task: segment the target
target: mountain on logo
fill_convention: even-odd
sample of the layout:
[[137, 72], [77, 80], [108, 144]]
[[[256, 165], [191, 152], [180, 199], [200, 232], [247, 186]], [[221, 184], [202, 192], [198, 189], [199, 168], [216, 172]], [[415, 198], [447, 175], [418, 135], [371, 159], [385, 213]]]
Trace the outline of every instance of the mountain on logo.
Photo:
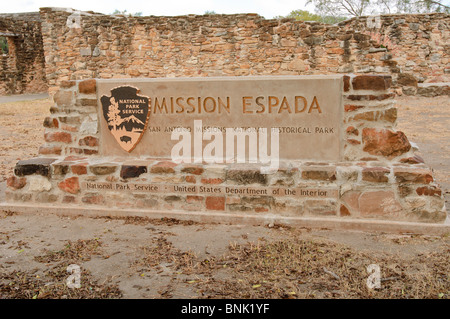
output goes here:
[[145, 125], [146, 124], [133, 115], [130, 116], [122, 119], [122, 123], [118, 126], [119, 130], [120, 128], [124, 128], [128, 131], [136, 130], [140, 130], [144, 129]]

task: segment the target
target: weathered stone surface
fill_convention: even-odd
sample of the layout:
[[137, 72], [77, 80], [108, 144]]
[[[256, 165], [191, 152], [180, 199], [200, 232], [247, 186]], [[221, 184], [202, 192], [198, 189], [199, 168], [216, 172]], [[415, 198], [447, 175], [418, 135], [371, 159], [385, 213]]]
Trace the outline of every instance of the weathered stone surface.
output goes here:
[[78, 177], [70, 177], [59, 183], [58, 182], [58, 187], [62, 190], [69, 193], [73, 194], [77, 194], [80, 190], [79, 180]]
[[64, 175], [68, 173], [69, 169], [70, 163], [66, 162], [57, 162], [59, 163], [54, 163], [51, 165], [53, 168], [53, 174], [56, 175]]
[[433, 181], [432, 172], [426, 169], [401, 168], [394, 168], [394, 175], [397, 183], [413, 183], [428, 184], [432, 182]]
[[73, 101], [73, 92], [69, 91], [59, 90], [58, 93], [57, 91], [53, 97], [53, 98], [57, 106], [62, 107], [68, 107], [72, 105]]
[[392, 80], [391, 76], [382, 76], [364, 75], [360, 75], [362, 76], [357, 76], [352, 79], [352, 86], [354, 90], [386, 90], [390, 88]]
[[386, 168], [380, 167], [367, 167], [369, 168], [364, 168], [362, 172], [362, 179], [363, 181], [380, 183], [384, 183], [388, 182], [388, 176], [390, 172], [390, 170]]
[[57, 128], [59, 127], [59, 123], [57, 119], [56, 118], [46, 117], [44, 120], [43, 125], [44, 127], [49, 128]]
[[201, 181], [201, 183], [206, 184], [220, 184], [224, 182], [224, 180], [220, 178], [202, 178]]
[[86, 204], [90, 204], [99, 205], [104, 203], [105, 202], [105, 198], [100, 194], [94, 193], [89, 193], [82, 197], [82, 202]]
[[407, 138], [404, 133], [400, 131], [396, 132], [386, 129], [364, 128], [362, 132], [362, 141], [364, 145], [363, 150], [368, 153], [374, 155], [378, 155], [385, 156], [391, 158], [398, 156], [407, 152], [412, 148]]
[[48, 158], [34, 158], [27, 160], [20, 160], [16, 165], [14, 171], [15, 175], [20, 176], [24, 176], [28, 175], [37, 174], [44, 176], [49, 176], [51, 171], [50, 166], [56, 159]]
[[182, 173], [186, 173], [190, 174], [199, 175], [203, 174], [204, 170], [204, 168], [200, 166], [190, 165], [186, 165], [188, 166], [184, 166], [181, 170]]
[[146, 166], [128, 165], [122, 165], [120, 175], [120, 177], [125, 179], [130, 178], [135, 178], [145, 173], [147, 173], [147, 168]]
[[400, 161], [401, 163], [410, 164], [419, 164], [424, 163], [424, 162], [423, 158], [417, 155], [414, 155], [414, 156], [406, 158], [401, 159]]
[[58, 142], [67, 143], [67, 144], [72, 142], [72, 136], [70, 133], [66, 132], [47, 132], [46, 134], [45, 132], [44, 138], [46, 142]]
[[57, 201], [58, 200], [58, 196], [54, 194], [50, 194], [45, 192], [37, 193], [35, 198], [37, 202], [49, 203], [53, 203]]
[[431, 187], [423, 186], [425, 187], [420, 187], [416, 189], [416, 193], [419, 195], [432, 196], [436, 196], [440, 197], [442, 194], [442, 190], [437, 187], [433, 186]]
[[17, 178], [16, 176], [12, 176], [7, 179], [7, 186], [15, 190], [20, 189], [22, 189], [26, 184], [26, 178], [24, 177]]
[[115, 164], [110, 164], [107, 163], [103, 164], [90, 165], [89, 168], [89, 169], [93, 174], [98, 175], [106, 175], [114, 173], [117, 169], [117, 165]]
[[397, 84], [403, 86], [410, 86], [417, 87], [418, 82], [416, 77], [414, 75], [405, 73], [400, 73], [397, 78]]
[[80, 82], [78, 86], [79, 88], [79, 92], [83, 94], [92, 94], [96, 93], [96, 80], [94, 79], [88, 79], [90, 80], [85, 80]]
[[50, 146], [42, 145], [44, 146], [40, 146], [38, 153], [44, 155], [61, 155], [62, 151], [62, 148], [59, 146]]
[[99, 141], [97, 137], [89, 136], [87, 136], [79, 140], [79, 144], [80, 146], [84, 146], [95, 147], [99, 145]]
[[371, 192], [364, 192], [359, 198], [359, 207], [361, 216], [366, 217], [371, 217], [379, 215], [389, 216], [389, 217], [393, 218], [401, 213], [402, 208], [398, 201], [396, 200], [394, 192], [390, 191], [373, 191]]
[[316, 180], [331, 181], [335, 181], [336, 179], [336, 171], [335, 167], [322, 167], [320, 168], [310, 168], [302, 170], [302, 178], [308, 180]]
[[222, 211], [225, 210], [225, 197], [217, 196], [207, 196], [205, 202], [207, 211], [208, 210], [218, 210]]
[[226, 181], [233, 181], [239, 184], [243, 184], [243, 185], [256, 183], [259, 184], [263, 184], [263, 185], [267, 184], [267, 176], [261, 173], [259, 169], [250, 169], [234, 168], [230, 168], [226, 173]]
[[168, 174], [175, 173], [175, 171], [174, 167], [178, 166], [176, 165], [178, 164], [168, 161], [163, 161], [154, 165], [150, 168], [150, 172], [154, 174]]
[[52, 189], [52, 185], [48, 178], [38, 175], [32, 175], [27, 178], [28, 182], [28, 191], [33, 192], [37, 192], [48, 191]]
[[343, 217], [347, 216], [351, 216], [351, 214], [347, 207], [345, 205], [341, 205], [340, 208], [340, 216], [344, 216]]

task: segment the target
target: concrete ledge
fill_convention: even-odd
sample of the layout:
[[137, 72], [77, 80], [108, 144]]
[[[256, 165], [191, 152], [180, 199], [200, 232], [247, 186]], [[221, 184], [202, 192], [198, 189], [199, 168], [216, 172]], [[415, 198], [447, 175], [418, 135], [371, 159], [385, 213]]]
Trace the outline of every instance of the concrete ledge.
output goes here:
[[104, 207], [88, 207], [45, 205], [35, 205], [0, 202], [0, 210], [12, 212], [27, 215], [40, 215], [53, 214], [63, 216], [74, 216], [97, 217], [102, 216], [119, 217], [134, 216], [145, 217], [153, 219], [172, 218], [183, 220], [191, 220], [196, 222], [213, 223], [225, 223], [259, 225], [282, 224], [297, 227], [303, 227], [321, 229], [325, 228], [330, 229], [386, 233], [403, 233], [437, 235], [450, 235], [450, 224], [439, 224], [393, 221], [381, 220], [368, 220], [358, 219], [336, 218], [300, 217], [282, 217], [271, 214], [246, 215], [240, 214], [231, 214], [215, 212], [194, 212], [172, 211], [153, 210], [133, 209], [120, 209]]

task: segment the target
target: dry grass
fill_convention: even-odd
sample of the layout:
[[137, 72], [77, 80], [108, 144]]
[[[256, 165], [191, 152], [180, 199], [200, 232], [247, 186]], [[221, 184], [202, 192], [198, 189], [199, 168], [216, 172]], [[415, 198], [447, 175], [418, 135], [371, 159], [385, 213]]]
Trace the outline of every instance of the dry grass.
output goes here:
[[[417, 260], [409, 260], [396, 255], [363, 253], [339, 244], [317, 240], [289, 239], [269, 242], [261, 241], [230, 245], [227, 253], [222, 256], [211, 256], [207, 258], [200, 258], [191, 251], [183, 252], [175, 248], [163, 237], [159, 237], [149, 247], [141, 247], [140, 253], [142, 257], [133, 264], [137, 272], [152, 271], [159, 273], [168, 268], [175, 274], [167, 288], [162, 290], [161, 298], [170, 298], [178, 281], [194, 287], [198, 298], [254, 298], [258, 299], [305, 298], [449, 298], [450, 286], [448, 267], [450, 260], [450, 246], [444, 243], [440, 251], [417, 256]], [[369, 275], [366, 267], [371, 264], [378, 264], [381, 270], [381, 289], [369, 289], [366, 283]]]
[[81, 288], [69, 288], [66, 283], [66, 280], [70, 274], [67, 271], [67, 267], [72, 264], [78, 264], [90, 260], [92, 255], [96, 255], [100, 254], [101, 242], [95, 239], [91, 240], [79, 240], [73, 243], [68, 241], [62, 250], [54, 251], [47, 251], [41, 256], [36, 256], [34, 259], [39, 262], [47, 264], [44, 271], [36, 268], [28, 271], [11, 271], [7, 273], [0, 271], [0, 299], [85, 299], [89, 298], [100, 299], [120, 298], [122, 295], [121, 291], [114, 285], [107, 285], [98, 283], [86, 269], [82, 268], [80, 277], [81, 281]]
[[53, 103], [50, 99], [5, 103], [0, 103], [0, 182], [4, 180], [11, 175], [17, 160], [30, 158], [38, 155], [38, 149], [43, 144], [44, 128], [42, 124], [45, 118], [49, 114], [49, 110]]

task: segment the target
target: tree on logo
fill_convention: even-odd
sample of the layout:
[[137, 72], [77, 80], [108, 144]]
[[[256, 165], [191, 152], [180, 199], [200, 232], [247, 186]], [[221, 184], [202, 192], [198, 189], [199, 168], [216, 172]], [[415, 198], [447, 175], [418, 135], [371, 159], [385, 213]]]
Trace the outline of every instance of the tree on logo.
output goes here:
[[111, 103], [108, 109], [108, 115], [107, 113], [108, 119], [108, 126], [110, 126], [115, 130], [117, 130], [118, 126], [123, 122], [123, 119], [119, 116], [120, 112], [118, 103], [116, 102], [114, 97], [110, 97], [110, 103]]

